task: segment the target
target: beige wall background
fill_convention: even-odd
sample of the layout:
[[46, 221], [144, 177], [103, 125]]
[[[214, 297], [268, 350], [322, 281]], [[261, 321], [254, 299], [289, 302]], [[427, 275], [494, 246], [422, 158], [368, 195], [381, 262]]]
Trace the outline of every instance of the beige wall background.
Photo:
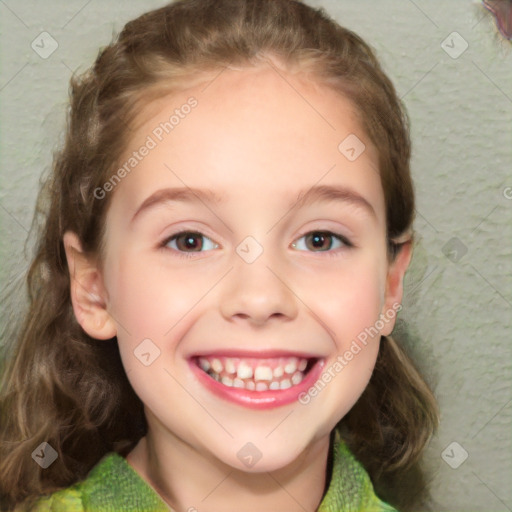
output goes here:
[[[407, 277], [404, 307], [397, 330], [417, 361], [429, 373], [441, 406], [442, 424], [426, 455], [434, 471], [432, 511], [512, 511], [511, 370], [512, 266], [512, 45], [500, 39], [492, 20], [485, 16], [477, 1], [453, 0], [387, 0], [375, 1], [309, 0], [312, 6], [323, 6], [337, 21], [360, 34], [375, 48], [404, 101], [412, 121], [413, 171], [417, 195], [417, 245], [412, 267]], [[40, 175], [48, 167], [63, 130], [69, 77], [75, 70], [82, 71], [92, 63], [98, 51], [127, 20], [165, 2], [153, 0], [142, 1], [54, 0], [48, 2], [0, 0], [1, 67], [0, 72], [0, 156], [0, 284], [2, 289], [23, 287], [23, 276], [29, 262], [22, 249], [30, 227]]]

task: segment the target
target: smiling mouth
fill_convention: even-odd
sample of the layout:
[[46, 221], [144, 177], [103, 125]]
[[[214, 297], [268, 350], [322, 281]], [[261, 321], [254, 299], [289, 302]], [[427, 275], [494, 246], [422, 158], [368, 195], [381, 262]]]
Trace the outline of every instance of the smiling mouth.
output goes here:
[[319, 359], [318, 358], [290, 357], [263, 358], [206, 356], [197, 356], [192, 359], [196, 365], [211, 378], [227, 387], [259, 392], [270, 390], [284, 390], [300, 384]]

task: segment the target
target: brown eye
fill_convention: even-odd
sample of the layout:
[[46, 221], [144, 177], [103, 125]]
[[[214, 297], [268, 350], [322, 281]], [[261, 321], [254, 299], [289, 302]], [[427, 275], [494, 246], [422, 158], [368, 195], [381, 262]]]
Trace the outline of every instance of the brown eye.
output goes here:
[[214, 244], [208, 237], [198, 232], [182, 231], [184, 232], [177, 233], [166, 239], [162, 245], [179, 253], [203, 252], [209, 249], [218, 247], [218, 244]]
[[[332, 250], [334, 245], [338, 244], [338, 246], [333, 248], [353, 247], [350, 241], [342, 235], [333, 233], [329, 231], [313, 231], [306, 234], [299, 239], [299, 241], [304, 239], [305, 243], [297, 242], [291, 245], [297, 249], [301, 245], [306, 247], [306, 250], [316, 252], [326, 252]], [[304, 250], [301, 247], [300, 250]]]
[[185, 251], [190, 250], [194, 251], [201, 250], [203, 245], [202, 240], [202, 235], [195, 233], [182, 233], [176, 237], [176, 243], [178, 250], [183, 250]]
[[306, 246], [322, 251], [330, 249], [332, 245], [332, 241], [333, 235], [326, 232], [313, 232], [313, 233], [306, 235]]

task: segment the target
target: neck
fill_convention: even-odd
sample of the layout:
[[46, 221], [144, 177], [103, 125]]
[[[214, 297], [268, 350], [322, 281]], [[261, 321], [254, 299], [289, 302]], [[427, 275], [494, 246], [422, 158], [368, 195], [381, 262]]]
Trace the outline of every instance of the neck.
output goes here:
[[257, 510], [264, 510], [270, 512], [312, 512], [316, 511], [323, 497], [326, 486], [326, 474], [329, 449], [329, 436], [325, 436], [307, 447], [299, 457], [286, 466], [271, 472], [249, 473], [225, 464], [209, 454], [200, 452], [179, 438], [171, 435], [166, 429], [167, 439], [162, 441], [163, 437], [150, 430], [147, 436], [143, 437], [127, 457], [127, 461], [175, 512], [253, 512]]

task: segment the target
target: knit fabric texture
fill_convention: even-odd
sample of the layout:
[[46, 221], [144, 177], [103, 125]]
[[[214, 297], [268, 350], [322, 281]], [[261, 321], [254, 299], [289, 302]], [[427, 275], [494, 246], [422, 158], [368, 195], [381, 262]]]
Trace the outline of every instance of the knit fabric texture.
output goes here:
[[[94, 467], [85, 479], [69, 487], [39, 499], [33, 511], [38, 512], [168, 512], [172, 510], [155, 491], [128, 463], [125, 458], [114, 452], [109, 452]], [[357, 461], [336, 431], [333, 456], [332, 475], [327, 491], [319, 505], [318, 512], [398, 512], [394, 508], [380, 500], [376, 495], [369, 477], [362, 465]]]

